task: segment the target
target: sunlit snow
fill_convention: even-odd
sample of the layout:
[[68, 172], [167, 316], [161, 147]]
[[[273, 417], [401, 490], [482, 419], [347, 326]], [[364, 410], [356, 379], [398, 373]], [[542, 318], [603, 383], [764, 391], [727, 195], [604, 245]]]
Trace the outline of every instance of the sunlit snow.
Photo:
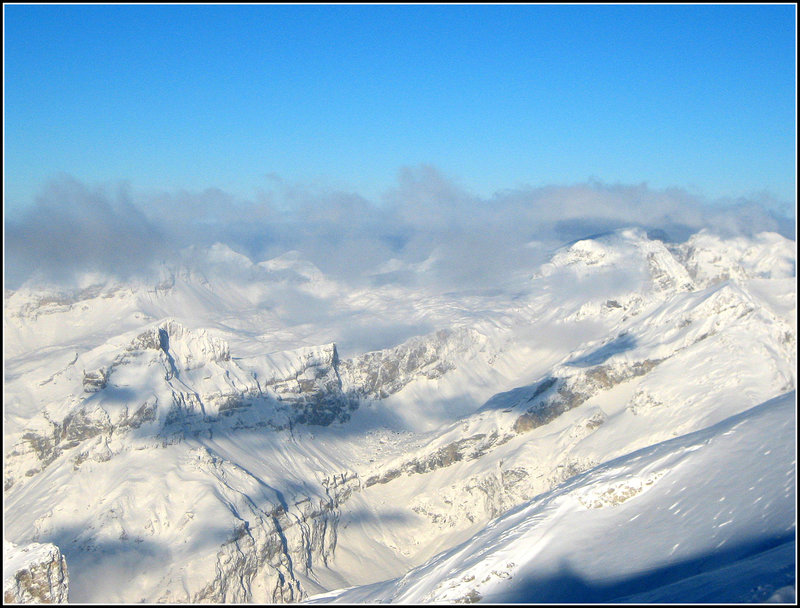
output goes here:
[[[445, 288], [408, 278], [430, 271], [430, 263], [395, 260], [375, 268], [373, 284], [353, 285], [325, 274], [297, 250], [269, 260], [252, 260], [223, 244], [187, 252], [185, 265], [164, 266], [155, 280], [90, 276], [74, 289], [29, 283], [4, 295], [4, 538], [19, 548], [56, 546], [67, 561], [71, 602], [456, 602], [794, 602], [796, 517], [796, 244], [775, 233], [727, 239], [704, 230], [681, 243], [667, 243], [633, 227], [568, 243], [549, 252], [545, 263], [503, 277], [495, 289]], [[11, 580], [12, 551], [4, 549], [4, 579]]]

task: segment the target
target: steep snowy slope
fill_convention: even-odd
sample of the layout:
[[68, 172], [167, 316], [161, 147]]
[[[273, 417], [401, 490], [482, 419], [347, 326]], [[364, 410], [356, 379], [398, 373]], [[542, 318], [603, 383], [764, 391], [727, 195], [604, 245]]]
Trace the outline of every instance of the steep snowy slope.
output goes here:
[[723, 240], [704, 232], [682, 245], [668, 245], [637, 230], [623, 230], [565, 245], [545, 264], [489, 293], [456, 293], [386, 284], [366, 290], [335, 283], [295, 253], [257, 264], [220, 244], [202, 253], [185, 269], [165, 269], [157, 285], [91, 282], [71, 291], [28, 287], [6, 295], [4, 322], [4, 534], [16, 544], [55, 543], [67, 558], [71, 601], [298, 601], [313, 593], [394, 578], [480, 532], [490, 520], [592, 468], [645, 447], [709, 427], [796, 387], [796, 291], [794, 243], [773, 234], [750, 240]]
[[[544, 319], [530, 322], [539, 341], [526, 344], [529, 358], [544, 362], [542, 368], [529, 367], [534, 382], [491, 396], [476, 413], [438, 429], [419, 449], [409, 445], [403, 453], [361, 473], [364, 488], [344, 506], [335, 564], [342, 570], [356, 573], [351, 582], [363, 584], [375, 580], [362, 555], [382, 554], [388, 563], [399, 558], [398, 572], [477, 530], [482, 522], [590, 467], [642, 447], [713, 424], [794, 387], [796, 358], [794, 318], [779, 316], [755, 301], [736, 283], [726, 282], [692, 292], [677, 289], [659, 298], [660, 285], [640, 290], [626, 299], [620, 287], [605, 290], [625, 304], [606, 306], [606, 295], [593, 300], [560, 292], [561, 307], [553, 320], [544, 316], [553, 309], [539, 308]], [[434, 400], [418, 385], [405, 394], [426, 398], [405, 400], [403, 393], [384, 402], [401, 410]], [[594, 281], [589, 272], [603, 266], [576, 256], [575, 270]], [[544, 341], [553, 327], [567, 348], [559, 353], [556, 345]], [[589, 320], [573, 313], [592, 306], [601, 311]], [[502, 357], [514, 356], [514, 346], [505, 342]], [[591, 244], [599, 250], [619, 234]], [[474, 378], [481, 359], [471, 359], [470, 372]], [[578, 335], [584, 343], [567, 344]], [[618, 271], [612, 266], [603, 272], [612, 275]], [[587, 250], [587, 243], [578, 243], [579, 250]]]
[[796, 394], [792, 391], [710, 427], [642, 449], [593, 468], [495, 519], [468, 541], [440, 555], [398, 579], [318, 596], [310, 601], [427, 603], [456, 602], [593, 602], [616, 601], [677, 602], [762, 602], [793, 583], [796, 525]]

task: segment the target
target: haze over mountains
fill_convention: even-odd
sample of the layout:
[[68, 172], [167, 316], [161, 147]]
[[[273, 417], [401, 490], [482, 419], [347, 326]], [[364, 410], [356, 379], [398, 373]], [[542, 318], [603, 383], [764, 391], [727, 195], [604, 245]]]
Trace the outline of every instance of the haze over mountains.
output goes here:
[[[378, 201], [325, 183], [291, 182], [275, 177], [251, 200], [242, 200], [220, 189], [183, 192], [142, 192], [122, 184], [88, 185], [66, 175], [47, 184], [29, 210], [6, 215], [6, 287], [17, 287], [32, 275], [66, 285], [82, 281], [81, 275], [89, 271], [123, 278], [157, 273], [160, 263], [180, 264], [186, 247], [208, 247], [219, 241], [258, 262], [295, 250], [333, 278], [362, 284], [377, 272], [394, 271], [382, 279], [397, 282], [411, 278], [453, 288], [483, 286], [496, 287], [497, 279], [514, 270], [528, 270], [545, 261], [549, 252], [564, 243], [611, 230], [633, 226], [664, 230], [671, 239], [680, 241], [706, 227], [724, 236], [751, 235], [768, 230], [794, 239], [795, 221], [766, 210], [779, 208], [769, 197], [710, 202], [679, 189], [659, 190], [640, 185], [606, 184], [596, 181], [566, 186], [506, 188], [485, 199], [470, 193], [429, 165], [402, 169], [395, 184]], [[420, 265], [431, 258], [427, 276], [407, 272], [407, 265]]]
[[[210, 239], [241, 227], [240, 243], [268, 224], [274, 231], [261, 242], [262, 258], [233, 240], [191, 244], [188, 237], [204, 220], [157, 222], [123, 200], [81, 198], [87, 189], [73, 182], [74, 204], [38, 233], [47, 242], [17, 242], [49, 203], [8, 229], [12, 252], [44, 263], [59, 239], [71, 239], [76, 258], [52, 264], [37, 278], [6, 289], [4, 300], [4, 533], [13, 554], [64, 555], [70, 602], [129, 602], [416, 601], [757, 601], [793, 599], [796, 510], [796, 244], [769, 214], [696, 209], [661, 192], [601, 185], [540, 191], [524, 205], [510, 193], [472, 207], [422, 168], [398, 188], [416, 184], [418, 206], [374, 207], [351, 199], [306, 215], [297, 211], [271, 223], [254, 215], [232, 222], [206, 218]], [[67, 236], [69, 216], [81, 210], [96, 216]], [[112, 236], [129, 214], [141, 219], [114, 247]], [[19, 573], [4, 571], [4, 592], [22, 593]], [[579, 194], [586, 195], [557, 213], [545, 202]], [[645, 220], [634, 199], [650, 212], [661, 204], [661, 225]]]

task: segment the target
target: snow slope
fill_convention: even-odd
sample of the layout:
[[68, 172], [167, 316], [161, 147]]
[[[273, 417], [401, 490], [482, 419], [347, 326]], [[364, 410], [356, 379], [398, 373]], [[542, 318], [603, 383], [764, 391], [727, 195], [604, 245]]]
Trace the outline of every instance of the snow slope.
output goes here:
[[[617, 458], [723, 424], [763, 402], [794, 391], [796, 383], [796, 244], [777, 235], [727, 240], [702, 232], [682, 244], [666, 244], [632, 228], [581, 240], [554, 251], [547, 263], [486, 292], [452, 292], [388, 282], [366, 289], [334, 282], [296, 252], [257, 264], [220, 244], [193, 255], [184, 268], [164, 268], [157, 283], [89, 279], [72, 290], [30, 285], [6, 294], [4, 302], [4, 536], [16, 544], [53, 543], [61, 549], [69, 567], [72, 602], [296, 602], [314, 594], [357, 585], [383, 584], [387, 599], [407, 597], [385, 583], [484, 533], [490, 521], [556, 489], [585, 478], [587, 497], [604, 483], [596, 472]], [[617, 522], [583, 508], [592, 525]], [[751, 554], [753, 573], [771, 560]], [[619, 593], [650, 593], [650, 587], [636, 587]], [[594, 577], [602, 566], [579, 573]], [[677, 547], [674, 560], [689, 557]]]
[[467, 542], [445, 552], [398, 579], [317, 596], [309, 601], [428, 603], [479, 601], [506, 603], [640, 601], [653, 602], [759, 602], [767, 599], [777, 590], [793, 583], [796, 527], [796, 394], [792, 391], [707, 428], [644, 448], [593, 468], [493, 520]]

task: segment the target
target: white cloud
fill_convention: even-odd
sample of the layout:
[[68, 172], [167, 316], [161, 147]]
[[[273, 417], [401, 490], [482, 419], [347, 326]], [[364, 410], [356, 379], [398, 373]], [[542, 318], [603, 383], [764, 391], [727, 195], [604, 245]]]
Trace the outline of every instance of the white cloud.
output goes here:
[[370, 201], [357, 193], [340, 191], [315, 184], [290, 183], [275, 177], [271, 182], [275, 189], [260, 194], [255, 201], [239, 200], [219, 188], [135, 196], [125, 184], [114, 188], [90, 187], [66, 176], [48, 183], [32, 208], [21, 219], [5, 221], [7, 286], [12, 287], [36, 271], [51, 280], [70, 281], [78, 272], [100, 271], [120, 276], [149, 272], [159, 261], [177, 258], [177, 252], [190, 245], [204, 247], [220, 241], [258, 261], [296, 249], [327, 273], [342, 280], [368, 285], [383, 264], [393, 259], [413, 267], [427, 260], [426, 272], [399, 272], [382, 280], [419, 281], [445, 289], [479, 287], [491, 284], [506, 272], [531, 268], [548, 248], [589, 235], [630, 225], [663, 230], [671, 237], [679, 240], [704, 227], [730, 235], [772, 230], [794, 238], [794, 222], [766, 210], [763, 199], [712, 204], [678, 189], [654, 190], [644, 185], [610, 185], [595, 181], [575, 185], [503, 190], [487, 200], [474, 196], [428, 165], [401, 169], [397, 183], [380, 201]]

